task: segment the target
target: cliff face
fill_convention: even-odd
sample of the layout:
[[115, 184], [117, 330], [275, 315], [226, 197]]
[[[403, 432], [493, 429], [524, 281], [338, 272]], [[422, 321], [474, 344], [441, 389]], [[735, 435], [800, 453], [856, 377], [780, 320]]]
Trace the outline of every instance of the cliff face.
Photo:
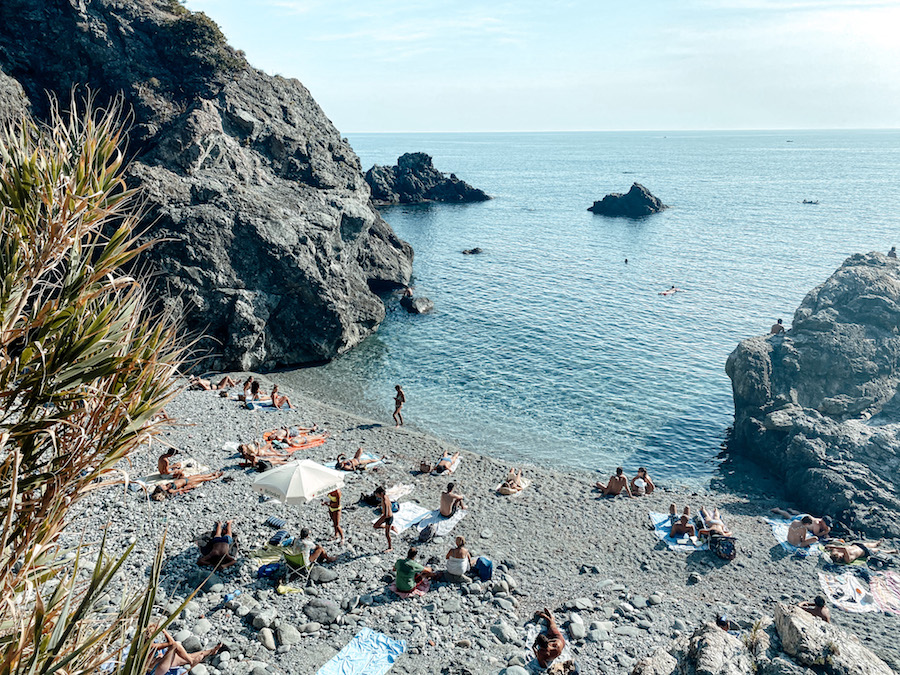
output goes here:
[[735, 420], [732, 450], [745, 453], [776, 470], [784, 477], [787, 489], [807, 511], [835, 516], [846, 524], [874, 536], [900, 537], [900, 278], [899, 262], [877, 253], [853, 255], [823, 284], [809, 293], [796, 311], [791, 330], [780, 335], [745, 339], [729, 357], [725, 370], [732, 379], [735, 407]]
[[[5, 0], [0, 5], [0, 69], [21, 85], [37, 117], [47, 112], [47, 90], [66, 102], [73, 84], [90, 86], [100, 104], [121, 91], [135, 118], [130, 140], [129, 182], [144, 189], [152, 237], [166, 239], [151, 250], [146, 261], [161, 274], [157, 284], [163, 302], [185, 310], [189, 329], [204, 333], [209, 366], [251, 369], [328, 359], [356, 345], [379, 325], [386, 310], [375, 292], [408, 283], [413, 252], [374, 211], [358, 158], [299, 81], [269, 76], [248, 66], [241, 54], [228, 47], [215, 24], [202, 14], [190, 13], [175, 0]], [[0, 111], [14, 100], [15, 87], [0, 75]]]

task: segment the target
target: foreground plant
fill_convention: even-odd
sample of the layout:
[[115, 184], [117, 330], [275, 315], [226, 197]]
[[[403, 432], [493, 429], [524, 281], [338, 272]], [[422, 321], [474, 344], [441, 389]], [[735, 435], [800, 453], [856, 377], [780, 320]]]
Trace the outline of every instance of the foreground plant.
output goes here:
[[140, 215], [133, 192], [123, 183], [122, 120], [120, 101], [103, 110], [88, 109], [79, 115], [74, 97], [69, 112], [62, 112], [54, 101], [47, 124], [20, 119], [0, 129], [0, 482], [0, 673], [90, 673], [136, 629], [136, 640], [119, 672], [140, 672], [144, 667], [148, 638], [142, 630], [149, 623], [161, 552], [150, 577], [151, 592], [123, 599], [114, 612], [95, 609], [129, 552], [115, 560], [107, 560], [102, 545], [91, 575], [80, 572], [81, 553], [70, 561], [59, 543], [72, 507], [113, 472], [116, 464], [161, 429], [156, 416], [173, 394], [171, 380], [183, 356], [175, 320], [167, 315], [151, 315], [145, 286], [126, 271], [146, 245], [138, 242]]

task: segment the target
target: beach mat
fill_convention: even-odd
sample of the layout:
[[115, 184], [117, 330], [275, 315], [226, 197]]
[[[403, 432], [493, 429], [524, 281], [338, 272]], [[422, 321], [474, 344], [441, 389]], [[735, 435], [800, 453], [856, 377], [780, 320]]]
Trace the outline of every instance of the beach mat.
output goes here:
[[386, 490], [386, 494], [391, 501], [397, 501], [402, 498], [407, 496], [413, 492], [414, 486], [411, 484], [406, 484], [398, 483]]
[[859, 613], [876, 612], [881, 611], [874, 598], [865, 585], [853, 572], [846, 572], [840, 575], [830, 575], [823, 572], [817, 572], [821, 588], [834, 605], [848, 612]]
[[466, 516], [466, 511], [462, 509], [458, 509], [451, 517], [447, 518], [441, 515], [439, 510], [431, 511], [416, 523], [416, 527], [420, 532], [426, 527], [431, 524], [435, 525], [435, 536], [447, 536], [461, 519]]
[[884, 573], [878, 573], [872, 574], [870, 581], [870, 590], [876, 604], [883, 612], [900, 615], [900, 575], [891, 571]]
[[317, 675], [383, 675], [389, 671], [399, 656], [406, 652], [406, 641], [393, 639], [383, 634], [373, 631], [369, 628], [362, 628], [337, 654], [317, 671]]
[[812, 555], [814, 553], [819, 553], [824, 550], [821, 544], [818, 542], [808, 547], [798, 547], [791, 544], [787, 541], [787, 536], [790, 523], [803, 517], [804, 516], [800, 515], [790, 520], [766, 518], [766, 522], [770, 525], [773, 535], [784, 550], [794, 555], [805, 557]]
[[[431, 512], [414, 502], [404, 502], [399, 505], [399, 510], [393, 514], [394, 518], [393, 525], [397, 533], [401, 533], [406, 529], [417, 523]], [[377, 518], [370, 522], [374, 523], [380, 518]]]
[[709, 550], [708, 544], [699, 542], [695, 544], [689, 539], [675, 539], [670, 536], [671, 520], [669, 514], [654, 512], [649, 512], [649, 517], [654, 529], [654, 533], [657, 538], [665, 543], [670, 550], [685, 552], [690, 552], [704, 550]]
[[290, 548], [290, 547], [267, 544], [260, 548], [252, 551], [247, 555], [260, 565], [278, 562], [282, 559], [282, 554]]

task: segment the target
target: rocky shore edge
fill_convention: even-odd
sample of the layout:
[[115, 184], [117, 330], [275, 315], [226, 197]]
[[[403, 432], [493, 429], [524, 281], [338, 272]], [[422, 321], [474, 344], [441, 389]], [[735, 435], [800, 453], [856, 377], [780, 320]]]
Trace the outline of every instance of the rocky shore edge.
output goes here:
[[[162, 530], [167, 528], [166, 563], [162, 573], [160, 610], [173, 610], [197, 585], [203, 587], [172, 625], [176, 637], [191, 651], [223, 641], [227, 650], [194, 669], [196, 675], [315, 673], [365, 625], [407, 643], [391, 673], [521, 673], [530, 656], [529, 629], [534, 630], [533, 612], [546, 606], [554, 611], [583, 673], [627, 673], [648, 656], [694, 634], [721, 612], [748, 628], [774, 613], [778, 603], [790, 605], [818, 594], [817, 558], [796, 558], [780, 548], [764, 519], [771, 507], [785, 505], [773, 483], [752, 474], [753, 468], [726, 464], [710, 490], [686, 490], [657, 475], [658, 488], [650, 497], [600, 499], [591, 486], [616, 468], [575, 473], [525, 466], [531, 485], [521, 494], [506, 498], [495, 493], [509, 466], [468, 451], [451, 479], [465, 496], [466, 514], [449, 535], [419, 546], [422, 561], [435, 557], [439, 569], [455, 535], [463, 535], [471, 552], [494, 560], [495, 574], [491, 582], [459, 585], [436, 583], [424, 597], [402, 600], [387, 590], [393, 564], [416, 538], [415, 527], [394, 538], [394, 551], [386, 554], [384, 534], [371, 528], [377, 513], [356, 500], [376, 486], [410, 485], [413, 490], [401, 499], [434, 509], [448, 478], [417, 474], [419, 461], [456, 448], [436, 438], [380, 420], [364, 419], [289, 390], [295, 411], [249, 411], [215, 392], [185, 391], [166, 410], [179, 423], [160, 439], [229, 479], [207, 483], [185, 495], [159, 503], [121, 485], [98, 490], [72, 513], [77, 531], [96, 532], [105, 527], [112, 555], [139, 541], [106, 601], [114, 604], [124, 589], [140, 589]], [[376, 470], [347, 475], [342, 522], [348, 538], [345, 547], [328, 541], [333, 531], [325, 508], [318, 503], [286, 507], [264, 501], [249, 486], [257, 474], [238, 466], [238, 456], [225, 444], [260, 440], [265, 429], [316, 423], [330, 434], [327, 443], [304, 454], [322, 463], [361, 447], [389, 460]], [[256, 577], [261, 562], [248, 556], [274, 533], [263, 522], [272, 515], [286, 519], [292, 535], [306, 526], [338, 561], [320, 567], [310, 586], [279, 596], [270, 580]], [[738, 559], [727, 563], [707, 551], [671, 552], [654, 535], [647, 513], [667, 511], [669, 504], [719, 507], [739, 542]], [[896, 670], [900, 667], [900, 649], [896, 641], [900, 617], [882, 614], [850, 614], [833, 608], [835, 625], [852, 633]], [[199, 554], [193, 540], [219, 520], [233, 519], [242, 549], [240, 564], [210, 576], [195, 564]], [[153, 472], [162, 443], [136, 454], [123, 469], [132, 478]], [[413, 402], [403, 411], [408, 420], [415, 421]], [[264, 388], [279, 379], [262, 377]]]

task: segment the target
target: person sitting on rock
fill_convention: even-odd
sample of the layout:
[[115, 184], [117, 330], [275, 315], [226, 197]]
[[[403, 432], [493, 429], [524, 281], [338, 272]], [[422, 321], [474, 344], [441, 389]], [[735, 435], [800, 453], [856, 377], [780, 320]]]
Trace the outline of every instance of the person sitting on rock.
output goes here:
[[712, 535], [731, 536], [731, 533], [725, 525], [718, 508], [713, 508], [711, 512], [703, 506], [700, 510], [700, 515], [704, 525], [704, 530], [701, 530], [701, 533]]
[[[163, 641], [153, 643], [153, 656], [149, 659], [147, 675], [166, 675], [171, 671], [178, 671], [185, 672], [195, 667], [205, 659], [220, 652], [224, 646], [221, 642], [210, 649], [188, 653], [181, 643], [177, 642], [164, 628], [161, 632], [164, 637]], [[148, 638], [156, 629], [155, 625], [147, 629]]]
[[636, 476], [631, 481], [631, 491], [634, 496], [642, 496], [645, 494], [650, 495], [655, 488], [655, 486], [649, 476], [646, 469], [644, 467], [640, 467], [637, 471]]
[[722, 630], [728, 632], [732, 631], [732, 625], [726, 614], [717, 615], [715, 622], [715, 625]]
[[616, 468], [616, 474], [611, 477], [606, 485], [599, 482], [596, 483], [596, 488], [601, 491], [603, 496], [618, 496], [624, 488], [629, 497], [634, 497], [628, 484], [628, 480], [622, 467]]
[[799, 607], [814, 616], [830, 624], [830, 611], [826, 605], [826, 601], [824, 597], [818, 594], [811, 603], [807, 601], [799, 603]]
[[434, 574], [431, 568], [422, 565], [415, 560], [419, 550], [412, 546], [408, 551], [406, 558], [397, 560], [394, 567], [395, 575], [396, 573], [395, 585], [398, 591], [406, 593], [413, 591], [423, 580], [431, 578]]
[[225, 474], [222, 470], [214, 473], [196, 475], [171, 481], [157, 485], [150, 498], [160, 502], [168, 497], [184, 493], [197, 487], [204, 482], [215, 480]]
[[859, 541], [846, 544], [826, 544], [825, 548], [834, 562], [839, 563], [849, 564], [859, 559], [866, 558], [879, 553], [892, 554], [899, 553], [896, 549], [889, 550], [882, 547], [883, 540], [877, 541]]
[[201, 566], [217, 567], [223, 569], [233, 565], [238, 561], [230, 555], [230, 548], [234, 542], [232, 520], [226, 521], [224, 531], [221, 522], [217, 522], [213, 537], [209, 542], [211, 546], [209, 552], [198, 559], [197, 564]]
[[461, 536], [457, 536], [455, 541], [456, 546], [448, 551], [446, 558], [446, 570], [443, 575], [442, 579], [451, 583], [461, 584], [468, 583], [470, 580], [466, 573], [471, 569], [472, 563], [471, 555], [466, 548], [466, 543], [465, 538]]
[[336, 459], [335, 470], [351, 471], [364, 470], [366, 465], [378, 462], [383, 460], [387, 457], [384, 455], [379, 459], [362, 459], [363, 448], [358, 448], [353, 457], [348, 459], [342, 452]]
[[800, 520], [792, 520], [789, 526], [787, 534], [787, 542], [795, 547], [807, 548], [819, 541], [816, 536], [807, 536], [807, 533], [813, 529], [813, 520], [811, 516], [806, 515]]
[[290, 409], [294, 407], [287, 396], [279, 393], [277, 384], [272, 387], [271, 399], [274, 407], [279, 409], [285, 406]]
[[548, 608], [544, 608], [543, 611], [537, 612], [536, 616], [547, 621], [546, 631], [537, 635], [532, 646], [532, 650], [540, 667], [545, 669], [551, 665], [556, 658], [560, 656], [565, 647], [565, 640], [562, 633], [557, 624], [552, 613]]
[[463, 496], [455, 492], [455, 483], [448, 483], [446, 491], [440, 495], [440, 513], [443, 517], [448, 518], [452, 516], [460, 509], [466, 509], [463, 500]]
[[521, 469], [516, 472], [515, 468], [511, 468], [506, 478], [498, 489], [498, 492], [503, 495], [511, 495], [521, 491], [525, 486], [523, 480], [523, 470]]
[[182, 470], [182, 464], [177, 462], [171, 461], [177, 452], [175, 448], [170, 447], [163, 455], [158, 458], [158, 472], [161, 476], [169, 478], [181, 478], [185, 476]]
[[896, 247], [894, 246], [893, 245], [887, 255], [887, 257], [897, 259]]
[[770, 332], [771, 335], [776, 335], [785, 332], [785, 329], [783, 324], [783, 320], [779, 318], [775, 324], [771, 327]]
[[337, 559], [328, 555], [324, 548], [313, 540], [310, 535], [308, 528], [302, 528], [299, 537], [299, 542], [295, 542], [290, 548], [290, 554], [296, 556], [302, 556], [305, 562], [306, 568], [313, 563], [321, 561], [332, 563]]

